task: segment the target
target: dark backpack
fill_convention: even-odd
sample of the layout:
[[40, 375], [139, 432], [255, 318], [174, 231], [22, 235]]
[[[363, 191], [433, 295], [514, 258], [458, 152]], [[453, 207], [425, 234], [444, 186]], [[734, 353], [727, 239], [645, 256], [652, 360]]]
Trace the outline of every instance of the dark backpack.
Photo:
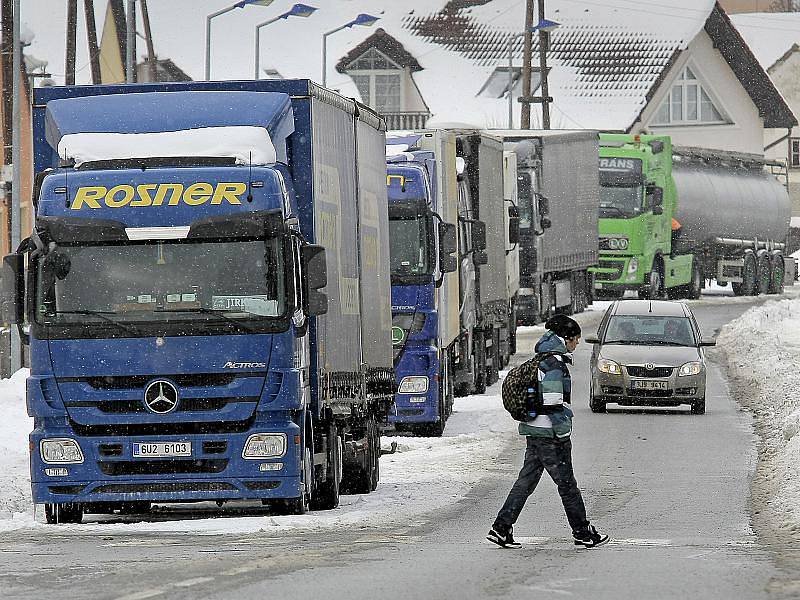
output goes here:
[[561, 354], [557, 352], [545, 352], [536, 354], [533, 358], [510, 370], [502, 385], [502, 397], [503, 405], [514, 420], [524, 422], [531, 418], [531, 413], [544, 414], [543, 398], [539, 390], [538, 371], [540, 363], [548, 357]]

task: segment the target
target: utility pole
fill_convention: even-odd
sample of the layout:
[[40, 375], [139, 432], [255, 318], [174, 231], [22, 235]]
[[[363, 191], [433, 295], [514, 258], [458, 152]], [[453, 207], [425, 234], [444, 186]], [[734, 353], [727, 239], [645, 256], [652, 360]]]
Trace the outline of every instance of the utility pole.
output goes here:
[[522, 102], [521, 113], [521, 121], [520, 125], [521, 129], [530, 129], [530, 107], [531, 85], [531, 74], [532, 36], [531, 29], [533, 25], [533, 0], [526, 0], [525, 17], [525, 30], [523, 48], [522, 75], [522, 88], [520, 101]]
[[136, 15], [135, 0], [127, 0], [126, 31], [126, 83], [134, 83], [136, 79], [135, 76], [135, 63], [136, 41], [135, 33], [136, 29]]
[[[546, 130], [550, 130], [549, 94], [547, 72], [546, 56], [549, 44], [549, 32], [539, 28], [539, 49], [541, 88], [542, 114], [542, 127]], [[538, 0], [538, 9], [539, 23], [545, 19], [545, 8], [544, 6], [545, 0]]]
[[[13, 167], [12, 182], [11, 221], [11, 251], [15, 252], [21, 241], [20, 203], [21, 199], [21, 150], [20, 146], [21, 138], [21, 92], [22, 52], [20, 36], [20, 23], [21, 17], [20, 0], [14, 0], [13, 7], [13, 85], [12, 116], [13, 122], [12, 145], [12, 163]], [[19, 333], [15, 327], [11, 329], [11, 348], [10, 365], [12, 373], [22, 367], [22, 351]]]
[[77, 0], [67, 0], [66, 44], [65, 59], [65, 85], [75, 85], [76, 50], [77, 11]]
[[99, 58], [99, 51], [97, 39], [96, 26], [94, 11], [93, 0], [84, 0], [84, 9], [86, 24], [90, 65], [92, 74], [92, 83], [97, 84], [101, 83], [101, 72]]
[[146, 0], [140, 0], [146, 45], [147, 45], [147, 58], [149, 77], [150, 82], [157, 82], [157, 70], [156, 59], [152, 37], [151, 27]]

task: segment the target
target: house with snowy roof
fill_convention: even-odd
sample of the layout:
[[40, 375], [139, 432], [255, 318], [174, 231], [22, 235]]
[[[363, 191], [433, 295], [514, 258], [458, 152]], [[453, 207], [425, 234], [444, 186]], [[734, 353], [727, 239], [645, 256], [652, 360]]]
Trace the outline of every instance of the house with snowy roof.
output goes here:
[[[800, 114], [800, 13], [748, 13], [750, 14], [733, 15], [731, 19], [758, 60], [795, 114]], [[793, 220], [800, 228], [800, 129], [796, 127], [785, 129], [765, 129], [764, 147], [766, 156], [787, 162], [789, 177], [789, 190], [793, 205]]]
[[[562, 24], [551, 35], [547, 55], [552, 127], [670, 134], [677, 144], [762, 153], [765, 128], [788, 128], [797, 124], [794, 114], [718, 3], [713, 0], [643, 0], [623, 3], [579, 2], [572, 0], [547, 0], [547, 17]], [[521, 82], [522, 38], [512, 41], [509, 70], [509, 41], [523, 29], [525, 2], [514, 0], [331, 0], [302, 26], [305, 51], [294, 52], [297, 29], [276, 27], [263, 47], [266, 63], [285, 77], [318, 77], [320, 66], [314, 46], [323, 34], [362, 11], [380, 17], [376, 30], [352, 26], [328, 38], [326, 73], [328, 86], [371, 105], [386, 117], [390, 128], [410, 128], [432, 123], [457, 122], [492, 128], [508, 127], [508, 98], [512, 95], [513, 125], [519, 127]], [[532, 105], [532, 127], [540, 123], [540, 106]], [[533, 63], [538, 65], [538, 41], [534, 38]], [[538, 87], [540, 73], [534, 68], [534, 88]]]

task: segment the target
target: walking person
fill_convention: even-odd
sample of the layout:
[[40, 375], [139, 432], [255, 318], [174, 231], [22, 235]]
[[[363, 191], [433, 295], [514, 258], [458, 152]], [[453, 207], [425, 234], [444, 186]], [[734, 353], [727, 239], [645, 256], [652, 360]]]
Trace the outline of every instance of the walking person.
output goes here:
[[487, 536], [488, 540], [502, 547], [521, 547], [513, 538], [513, 528], [528, 498], [534, 491], [545, 469], [557, 486], [572, 533], [575, 545], [590, 548], [609, 542], [609, 536], [599, 533], [587, 518], [585, 506], [573, 472], [571, 450], [572, 412], [569, 406], [571, 398], [571, 380], [568, 366], [572, 361], [572, 353], [580, 342], [581, 328], [575, 320], [565, 315], [556, 315], [544, 323], [547, 331], [537, 343], [535, 349], [536, 353], [552, 353], [540, 362], [538, 368], [539, 392], [542, 396], [544, 410], [527, 421], [519, 423], [519, 433], [527, 437], [527, 447], [521, 471]]

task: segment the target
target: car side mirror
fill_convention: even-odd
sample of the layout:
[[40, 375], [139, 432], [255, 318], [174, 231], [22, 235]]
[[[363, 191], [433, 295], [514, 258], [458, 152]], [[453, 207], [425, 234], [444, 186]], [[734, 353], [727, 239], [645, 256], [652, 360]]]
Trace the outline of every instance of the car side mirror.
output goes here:
[[458, 266], [458, 261], [457, 257], [453, 256], [457, 251], [457, 229], [455, 224], [440, 222], [438, 226], [439, 242], [439, 270], [443, 273], [455, 272]]
[[24, 301], [25, 293], [24, 260], [24, 254], [12, 254], [3, 257], [2, 274], [2, 295], [1, 304], [2, 315], [5, 321], [10, 324], [22, 324], [24, 320]]
[[327, 269], [326, 252], [324, 246], [308, 244], [301, 247], [301, 258], [304, 276], [304, 304], [303, 309], [307, 316], [319, 316], [327, 313], [328, 307], [328, 295], [318, 290], [327, 286]]
[[509, 219], [508, 230], [509, 243], [515, 244], [519, 243], [520, 225], [519, 208], [512, 206], [508, 208]]
[[599, 338], [595, 335], [590, 335], [585, 338], [585, 342], [589, 344], [599, 344], [600, 342]]
[[716, 340], [713, 338], [701, 338], [700, 345], [701, 346], [707, 347], [711, 347], [716, 346]]

